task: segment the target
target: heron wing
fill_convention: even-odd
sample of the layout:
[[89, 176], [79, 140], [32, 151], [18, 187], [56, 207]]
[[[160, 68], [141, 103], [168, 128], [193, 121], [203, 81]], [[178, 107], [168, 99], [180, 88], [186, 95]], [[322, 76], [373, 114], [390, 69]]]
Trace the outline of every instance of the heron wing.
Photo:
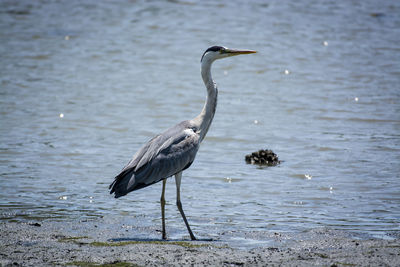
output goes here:
[[169, 177], [185, 169], [192, 163], [199, 148], [199, 135], [193, 131], [193, 129], [187, 127], [187, 123], [181, 123], [152, 139], [139, 150], [128, 164], [115, 179], [113, 183], [110, 185], [111, 193], [115, 192], [116, 197], [124, 195], [132, 191], [148, 186], [161, 180]]

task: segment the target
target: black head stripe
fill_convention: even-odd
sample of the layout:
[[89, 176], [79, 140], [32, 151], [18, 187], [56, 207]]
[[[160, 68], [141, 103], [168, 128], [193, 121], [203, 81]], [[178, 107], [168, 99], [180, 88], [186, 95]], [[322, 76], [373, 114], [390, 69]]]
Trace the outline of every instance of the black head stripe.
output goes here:
[[216, 52], [224, 48], [221, 46], [213, 46], [209, 48], [206, 50], [206, 52], [211, 51]]
[[219, 51], [225, 48], [221, 46], [213, 46], [209, 48], [203, 53], [201, 60], [202, 61], [205, 54], [210, 51], [215, 52]]

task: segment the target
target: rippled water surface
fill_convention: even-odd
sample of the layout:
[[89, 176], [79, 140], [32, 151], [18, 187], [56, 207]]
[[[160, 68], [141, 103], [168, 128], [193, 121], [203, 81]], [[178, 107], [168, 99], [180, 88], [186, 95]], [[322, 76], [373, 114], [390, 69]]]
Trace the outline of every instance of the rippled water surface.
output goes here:
[[[295, 232], [322, 226], [348, 230], [379, 237], [389, 236], [400, 230], [400, 1], [357, 1], [208, 1], [0, 1], [0, 219], [5, 220], [38, 220], [122, 216], [134, 225], [138, 219], [151, 225], [160, 225], [160, 183], [117, 200], [108, 194], [108, 185], [141, 145], [151, 137], [182, 120], [192, 118], [200, 112], [205, 99], [205, 89], [200, 76], [200, 58], [205, 49], [214, 44], [257, 50], [257, 54], [226, 59], [215, 62], [212, 73], [219, 87], [218, 109], [213, 124], [191, 168], [184, 172], [182, 184], [183, 206], [194, 231], [198, 235], [217, 235], [224, 232], [277, 231]], [[175, 205], [175, 184], [171, 178], [167, 184], [167, 229], [178, 237], [188, 234]], [[283, 162], [278, 167], [262, 168], [244, 163], [244, 155], [262, 148], [271, 148]]]

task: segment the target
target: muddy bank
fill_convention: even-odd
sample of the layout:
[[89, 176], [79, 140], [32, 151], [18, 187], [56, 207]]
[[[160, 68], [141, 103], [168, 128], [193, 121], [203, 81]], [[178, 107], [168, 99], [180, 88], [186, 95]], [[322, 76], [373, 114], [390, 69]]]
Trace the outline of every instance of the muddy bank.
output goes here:
[[[108, 225], [106, 220], [101, 219], [92, 221], [52, 222], [54, 221], [28, 223], [2, 222], [0, 226], [0, 266], [47, 266], [56, 265], [95, 266], [175, 266], [188, 265], [201, 266], [205, 265], [218, 266], [263, 266], [267, 265], [306, 266], [318, 265], [329, 266], [360, 266], [375, 265], [400, 266], [400, 241], [398, 237], [391, 240], [371, 239], [360, 239], [345, 232], [323, 228], [311, 230], [300, 234], [264, 233], [255, 232], [243, 234], [241, 238], [254, 240], [265, 241], [265, 245], [260, 245], [253, 247], [241, 247], [229, 240], [234, 240], [234, 233], [221, 233], [221, 239], [210, 241], [189, 241], [189, 238], [162, 241], [156, 238], [142, 238], [139, 234], [153, 229], [141, 229], [137, 227], [129, 227], [122, 223]], [[154, 236], [159, 234], [156, 230]]]

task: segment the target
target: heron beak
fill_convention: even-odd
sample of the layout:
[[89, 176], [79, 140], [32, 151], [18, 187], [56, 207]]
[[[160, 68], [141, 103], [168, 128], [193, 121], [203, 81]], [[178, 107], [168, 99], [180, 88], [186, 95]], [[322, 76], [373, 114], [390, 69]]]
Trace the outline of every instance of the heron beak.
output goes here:
[[231, 49], [227, 49], [223, 52], [229, 55], [227, 56], [234, 56], [244, 54], [252, 54], [257, 52], [258, 51], [250, 50], [239, 50]]

